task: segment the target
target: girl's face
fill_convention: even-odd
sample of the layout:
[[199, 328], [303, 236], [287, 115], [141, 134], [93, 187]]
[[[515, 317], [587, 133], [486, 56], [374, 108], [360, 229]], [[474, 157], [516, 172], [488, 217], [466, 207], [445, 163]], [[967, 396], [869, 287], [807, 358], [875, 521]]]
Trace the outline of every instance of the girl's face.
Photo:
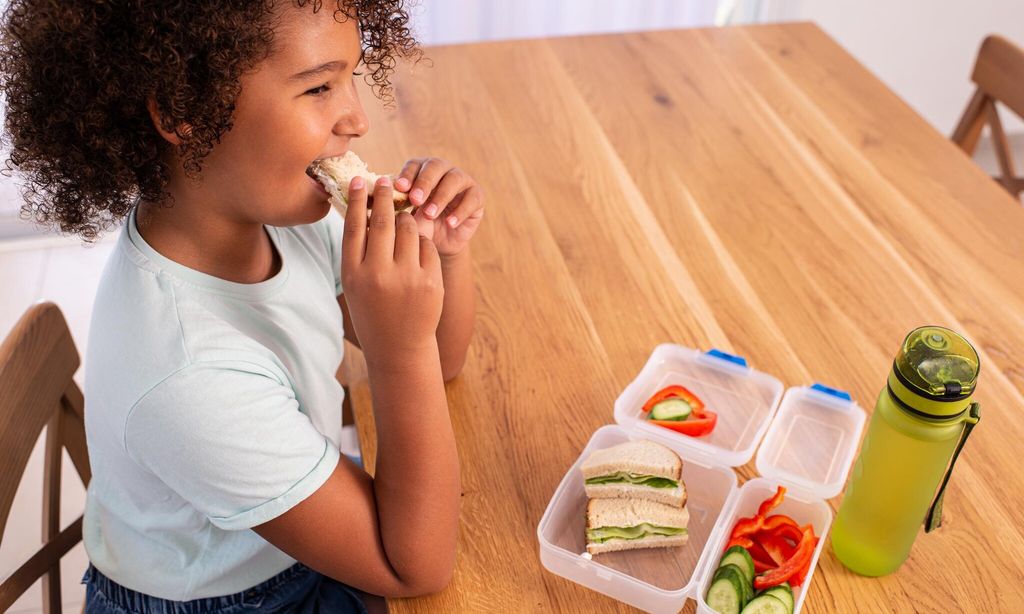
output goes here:
[[315, 159], [340, 155], [348, 151], [351, 139], [365, 135], [369, 123], [359, 100], [353, 77], [362, 53], [356, 19], [335, 20], [333, 10], [325, 8], [315, 13], [308, 7], [300, 8], [282, 2], [279, 27], [275, 28], [274, 52], [252, 72], [242, 77], [231, 129], [204, 160], [201, 183], [203, 195], [234, 221], [283, 226], [313, 223], [329, 212], [328, 194], [305, 172]]

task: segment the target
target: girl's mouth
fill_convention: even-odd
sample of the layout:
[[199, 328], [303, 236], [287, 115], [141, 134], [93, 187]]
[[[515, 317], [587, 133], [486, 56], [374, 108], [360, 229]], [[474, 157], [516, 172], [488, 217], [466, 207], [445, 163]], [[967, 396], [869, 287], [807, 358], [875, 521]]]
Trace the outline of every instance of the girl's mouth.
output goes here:
[[319, 191], [325, 195], [330, 195], [326, 189], [321, 182], [314, 178], [312, 174], [307, 169], [306, 174], [309, 180]]

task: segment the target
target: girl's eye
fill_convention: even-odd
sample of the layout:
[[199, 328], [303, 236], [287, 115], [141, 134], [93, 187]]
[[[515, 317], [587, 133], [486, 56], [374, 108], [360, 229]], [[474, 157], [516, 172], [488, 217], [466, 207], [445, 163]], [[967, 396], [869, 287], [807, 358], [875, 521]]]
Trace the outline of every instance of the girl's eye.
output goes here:
[[322, 85], [311, 89], [304, 93], [312, 96], [321, 96], [331, 89], [326, 83]]
[[352, 72], [353, 76], [363, 76], [365, 73], [361, 71], [357, 72]]

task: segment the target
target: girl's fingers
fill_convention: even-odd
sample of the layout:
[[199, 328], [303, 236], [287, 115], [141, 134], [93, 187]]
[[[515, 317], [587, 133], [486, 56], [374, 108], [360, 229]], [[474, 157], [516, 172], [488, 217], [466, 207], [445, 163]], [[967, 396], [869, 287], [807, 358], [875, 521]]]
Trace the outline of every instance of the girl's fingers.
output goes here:
[[457, 168], [453, 168], [444, 175], [437, 186], [429, 196], [423, 208], [425, 215], [432, 219], [436, 219], [462, 191], [466, 189], [470, 181], [466, 175]]
[[441, 284], [440, 257], [436, 247], [432, 240], [419, 234], [419, 263], [421, 268], [433, 276], [436, 276], [436, 281]]
[[444, 221], [445, 225], [451, 228], [455, 228], [465, 220], [475, 216], [482, 216], [483, 210], [483, 191], [476, 183], [460, 194], [449, 206]]
[[407, 161], [395, 180], [395, 188], [401, 192], [408, 192], [412, 186], [414, 180], [424, 162], [425, 158], [414, 158]]
[[414, 206], [420, 206], [424, 204], [428, 195], [430, 195], [447, 172], [453, 168], [452, 164], [444, 160], [436, 158], [427, 158], [420, 167], [411, 188], [409, 192], [409, 197]]
[[390, 178], [382, 177], [376, 181], [373, 197], [374, 203], [368, 223], [366, 254], [366, 259], [378, 262], [389, 262], [394, 259], [395, 237], [395, 216]]
[[363, 261], [365, 252], [367, 223], [366, 208], [367, 195], [365, 182], [364, 178], [356, 177], [350, 182], [348, 192], [348, 203], [345, 221], [342, 249], [342, 257], [343, 265], [353, 266]]
[[418, 265], [420, 258], [419, 234], [417, 224], [412, 215], [406, 212], [401, 212], [397, 217], [395, 223], [395, 239], [394, 260], [402, 265]]

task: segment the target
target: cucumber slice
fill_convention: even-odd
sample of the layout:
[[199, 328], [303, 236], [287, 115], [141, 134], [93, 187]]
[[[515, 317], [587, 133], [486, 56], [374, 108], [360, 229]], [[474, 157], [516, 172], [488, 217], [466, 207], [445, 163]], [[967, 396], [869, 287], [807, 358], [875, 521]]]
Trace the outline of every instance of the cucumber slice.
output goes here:
[[763, 594], [750, 601], [741, 611], [741, 614], [789, 614], [790, 610], [781, 600], [771, 595]]
[[787, 607], [789, 612], [793, 612], [794, 608], [794, 596], [791, 587], [787, 582], [782, 584], [765, 590], [761, 592], [761, 595], [769, 595], [775, 597], [784, 603]]
[[651, 408], [650, 414], [650, 419], [658, 420], [679, 421], [685, 420], [690, 416], [692, 409], [689, 403], [682, 399], [676, 398], [671, 398], [662, 401], [656, 404]]
[[755, 567], [751, 556], [747, 550], [741, 546], [733, 546], [726, 551], [720, 561], [719, 567], [729, 564], [734, 564], [743, 572], [746, 582], [752, 586], [755, 573]]
[[706, 602], [711, 609], [721, 614], [740, 614], [741, 610], [746, 602], [746, 594], [743, 586], [745, 581], [739, 569], [731, 565], [718, 569], [707, 593]]
[[743, 570], [738, 566], [730, 563], [726, 563], [717, 569], [713, 577], [713, 581], [716, 580], [726, 574], [736, 574], [740, 579], [741, 599], [740, 604], [741, 608], [755, 596], [752, 584], [746, 581], [745, 574]]

